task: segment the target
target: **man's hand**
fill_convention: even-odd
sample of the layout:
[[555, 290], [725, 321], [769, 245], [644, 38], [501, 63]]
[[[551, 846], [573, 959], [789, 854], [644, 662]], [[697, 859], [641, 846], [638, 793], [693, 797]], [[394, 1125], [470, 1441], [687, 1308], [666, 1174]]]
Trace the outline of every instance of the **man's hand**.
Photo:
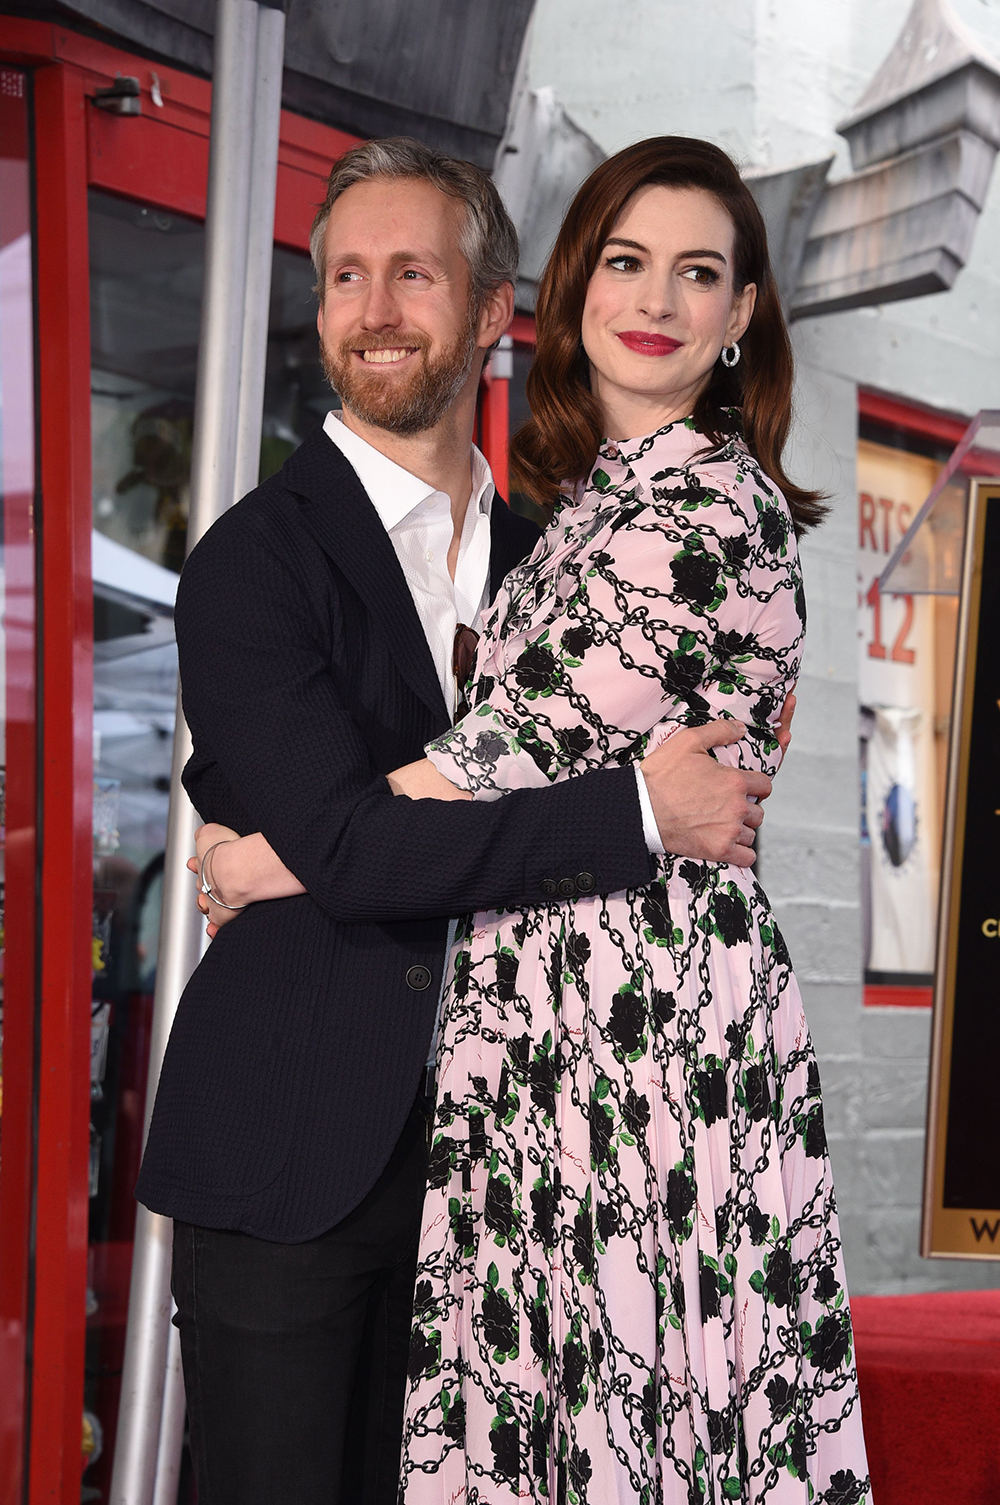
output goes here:
[[659, 832], [666, 852], [684, 857], [747, 866], [755, 862], [754, 833], [763, 820], [763, 810], [751, 799], [762, 800], [771, 793], [771, 780], [762, 773], [719, 765], [709, 754], [709, 749], [738, 742], [746, 732], [742, 724], [726, 719], [697, 728], [683, 728], [645, 758], [640, 767], [647, 784]]

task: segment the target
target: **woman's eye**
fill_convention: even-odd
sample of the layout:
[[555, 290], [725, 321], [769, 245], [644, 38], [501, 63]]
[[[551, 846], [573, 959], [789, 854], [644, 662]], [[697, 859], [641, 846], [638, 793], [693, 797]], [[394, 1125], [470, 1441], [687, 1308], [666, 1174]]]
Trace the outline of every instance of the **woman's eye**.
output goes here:
[[608, 258], [605, 265], [614, 269], [627, 272], [632, 272], [640, 269], [640, 263], [637, 257], [625, 254]]
[[686, 278], [705, 286], [715, 286], [720, 280], [720, 274], [717, 269], [709, 266], [695, 266], [685, 269], [682, 275]]

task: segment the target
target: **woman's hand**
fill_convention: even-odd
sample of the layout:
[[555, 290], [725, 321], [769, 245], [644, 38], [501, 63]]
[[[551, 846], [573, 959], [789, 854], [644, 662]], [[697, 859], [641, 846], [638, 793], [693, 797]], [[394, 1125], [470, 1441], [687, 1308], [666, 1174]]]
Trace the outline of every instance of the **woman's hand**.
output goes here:
[[[199, 874], [202, 859], [209, 849], [216, 846], [208, 860], [206, 878], [219, 898], [227, 904], [240, 907], [258, 901], [297, 896], [306, 893], [305, 888], [284, 864], [260, 832], [241, 838], [235, 831], [216, 823], [209, 823], [200, 827], [196, 833], [196, 854], [186, 865]], [[209, 918], [208, 935], [213, 938], [220, 926], [234, 918], [239, 909], [224, 909], [199, 892], [198, 905]]]
[[386, 776], [394, 795], [405, 795], [412, 799], [471, 800], [471, 794], [458, 788], [439, 772], [429, 759], [424, 759], [400, 768]]
[[[240, 839], [236, 831], [217, 823], [207, 823], [197, 828], [195, 833], [196, 855], [188, 860], [187, 867], [198, 876], [199, 884], [197, 899], [198, 906], [209, 919], [208, 934], [213, 939], [219, 928], [233, 918], [238, 911], [226, 909], [214, 903], [205, 895], [200, 886], [202, 861], [214, 845], [235, 842]], [[209, 872], [205, 874], [205, 881], [211, 884], [214, 877], [214, 859], [219, 855], [216, 851], [209, 860]], [[220, 896], [226, 898], [225, 892]]]

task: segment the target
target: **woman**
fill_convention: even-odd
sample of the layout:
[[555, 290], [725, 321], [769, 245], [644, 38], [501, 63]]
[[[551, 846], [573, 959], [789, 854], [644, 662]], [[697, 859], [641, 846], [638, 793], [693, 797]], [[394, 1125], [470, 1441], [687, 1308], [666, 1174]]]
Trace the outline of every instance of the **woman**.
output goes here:
[[[846, 1289], [815, 1062], [786, 948], [762, 891], [746, 870], [664, 856], [648, 889], [602, 897], [586, 894], [532, 910], [474, 915], [456, 942], [439, 1043], [438, 1096], [417, 1288], [401, 1490], [406, 1505], [537, 1500], [597, 1505], [740, 1501], [853, 1505], [869, 1498]], [[784, 475], [780, 458], [790, 419], [791, 357], [758, 211], [728, 156], [704, 142], [664, 137], [631, 147], [600, 166], [580, 190], [560, 233], [538, 297], [538, 353], [528, 384], [533, 417], [514, 441], [512, 460], [520, 488], [554, 515], [532, 557], [509, 576], [483, 629], [467, 716], [391, 782], [398, 793], [484, 798], [638, 757], [677, 727], [727, 715], [746, 723], [746, 738], [719, 754], [774, 774], [778, 711], [799, 670], [805, 612], [795, 539], [824, 509]]]

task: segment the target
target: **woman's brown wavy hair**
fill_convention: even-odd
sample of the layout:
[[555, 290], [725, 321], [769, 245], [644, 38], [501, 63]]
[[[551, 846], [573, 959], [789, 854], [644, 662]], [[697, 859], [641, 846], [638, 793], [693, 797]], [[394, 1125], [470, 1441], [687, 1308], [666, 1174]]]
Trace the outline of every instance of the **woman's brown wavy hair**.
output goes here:
[[819, 493], [796, 486], [783, 471], [782, 456], [790, 424], [794, 360], [769, 258], [765, 225], [758, 208], [730, 156], [709, 141], [666, 135], [641, 141], [603, 162], [583, 184], [566, 215], [541, 282], [536, 311], [537, 347], [526, 390], [532, 414], [511, 442], [512, 486], [544, 509], [552, 506], [565, 486], [588, 477], [605, 434], [600, 408], [590, 389], [589, 364], [580, 338], [587, 287], [612, 228], [635, 192], [646, 185], [701, 189], [714, 195], [734, 224], [735, 290], [756, 283], [757, 297], [751, 321], [740, 342], [742, 359], [733, 369], [718, 361], [693, 411], [694, 422], [714, 449], [733, 430], [732, 408], [739, 409], [746, 446], [787, 499], [797, 535], [821, 521], [827, 510]]

